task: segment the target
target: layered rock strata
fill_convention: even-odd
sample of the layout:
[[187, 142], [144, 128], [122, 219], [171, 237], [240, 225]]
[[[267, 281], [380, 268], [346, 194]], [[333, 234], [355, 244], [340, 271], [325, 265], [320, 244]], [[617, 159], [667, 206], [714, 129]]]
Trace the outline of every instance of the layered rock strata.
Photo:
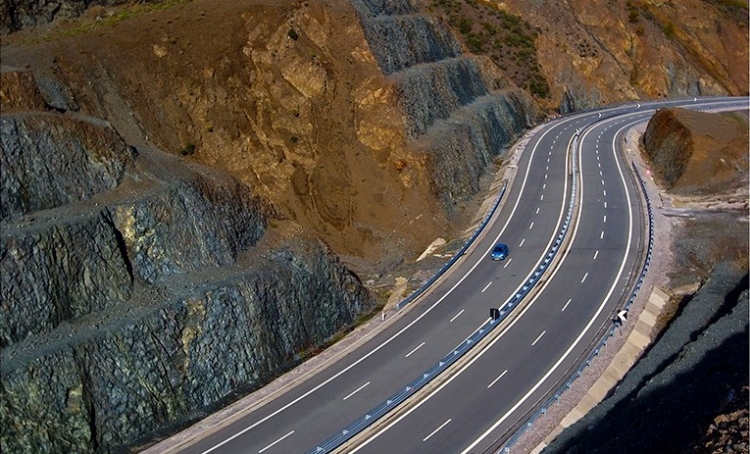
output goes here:
[[478, 191], [480, 176], [494, 158], [501, 155], [514, 138], [537, 120], [538, 108], [526, 92], [510, 84], [501, 71], [488, 61], [463, 54], [460, 44], [444, 23], [430, 16], [422, 14], [407, 0], [351, 0], [357, 10], [371, 50], [382, 70], [395, 86], [399, 105], [405, 117], [407, 137], [428, 156], [432, 190], [441, 200], [448, 213], [454, 213], [455, 205], [466, 200]]
[[[280, 239], [267, 231], [275, 209], [236, 179], [146, 147], [132, 148], [104, 121], [80, 115], [27, 109], [41, 107], [38, 94], [30, 84], [16, 83], [12, 96], [3, 96], [2, 135], [2, 232], [0, 236], [0, 284], [3, 290], [0, 328], [2, 395], [0, 405], [1, 441], [3, 452], [116, 452], [188, 423], [245, 391], [255, 389], [299, 363], [304, 357], [373, 306], [374, 301], [356, 277], [320, 242], [303, 239]], [[29, 75], [3, 71], [3, 79], [29, 81]]]

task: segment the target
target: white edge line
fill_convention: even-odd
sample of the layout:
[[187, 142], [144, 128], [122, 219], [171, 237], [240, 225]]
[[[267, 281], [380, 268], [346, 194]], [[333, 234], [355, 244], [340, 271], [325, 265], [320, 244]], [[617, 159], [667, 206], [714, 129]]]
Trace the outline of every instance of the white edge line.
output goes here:
[[[615, 141], [613, 137], [613, 152], [622, 182], [626, 189], [625, 192], [627, 200], [628, 214], [628, 240], [626, 243], [626, 250], [619, 270], [616, 278], [607, 295], [587, 324], [567, 350], [539, 381], [504, 415], [497, 421], [468, 447], [460, 454], [467, 454], [500, 425], [528, 399], [554, 372], [570, 354], [591, 327], [606, 305], [613, 293], [616, 285], [622, 275], [628, 256], [632, 239], [633, 220], [630, 193], [627, 189], [624, 176], [619, 161], [616, 156]], [[576, 225], [574, 236], [577, 234], [578, 224]], [[581, 186], [581, 197], [583, 197], [583, 186]], [[623, 126], [620, 131], [626, 128], [628, 126]], [[615, 139], [619, 133], [615, 133]], [[581, 160], [579, 160], [579, 167], [581, 164]], [[588, 130], [584, 135], [588, 134]]]
[[[267, 416], [222, 441], [200, 454], [207, 454], [212, 452], [279, 414], [315, 392], [355, 367], [394, 340], [426, 316], [445, 299], [484, 261], [480, 258], [467, 273], [466, 273], [440, 298], [411, 322], [372, 350], [348, 366], [326, 380]], [[492, 244], [498, 241], [511, 221], [520, 203], [521, 196], [519, 195], [506, 222]], [[529, 164], [533, 160], [538, 147], [543, 138], [554, 129], [564, 125], [566, 123], [561, 123], [552, 126], [541, 135], [534, 146], [529, 159]], [[528, 165], [518, 194], [523, 194], [532, 166]], [[556, 228], [558, 229], [564, 213], [565, 198], [563, 198]], [[527, 277], [514, 293], [518, 292], [535, 270], [531, 270]], [[550, 239], [545, 251], [550, 247], [555, 238], [554, 234]], [[568, 182], [565, 180], [563, 192], [567, 193]], [[568, 122], [577, 120], [577, 117], [572, 117]], [[483, 256], [487, 254], [493, 246], [490, 246]], [[566, 158], [566, 174], [568, 169], [568, 162]]]

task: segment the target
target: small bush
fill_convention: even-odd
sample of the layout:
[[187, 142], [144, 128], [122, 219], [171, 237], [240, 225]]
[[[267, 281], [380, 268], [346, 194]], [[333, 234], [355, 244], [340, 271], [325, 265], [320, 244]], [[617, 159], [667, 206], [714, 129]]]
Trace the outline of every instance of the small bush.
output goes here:
[[298, 40], [299, 36], [297, 32], [293, 29], [289, 29], [288, 34], [287, 32], [288, 37], [295, 41]]
[[181, 151], [180, 149], [180, 154], [183, 156], [189, 156], [194, 154], [196, 146], [192, 143], [188, 143]]

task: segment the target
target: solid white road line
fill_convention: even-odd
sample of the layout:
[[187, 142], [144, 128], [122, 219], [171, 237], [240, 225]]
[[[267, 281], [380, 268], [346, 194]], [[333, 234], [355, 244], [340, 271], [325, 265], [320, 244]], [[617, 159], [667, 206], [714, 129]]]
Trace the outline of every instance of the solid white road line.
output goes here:
[[427, 342], [422, 342], [422, 343], [407, 354], [406, 353], [405, 358], [407, 358], [423, 346]]
[[466, 309], [463, 309], [457, 313], [454, 317], [450, 319], [450, 322], [452, 322], [458, 318], [465, 310]]
[[481, 292], [484, 293], [489, 287], [492, 283], [492, 281], [490, 281], [482, 290]]
[[503, 372], [490, 383], [487, 387], [488, 388], [492, 387], [495, 383], [503, 377], [508, 371], [509, 370], [506, 370]]
[[423, 438], [423, 442], [427, 441], [430, 438], [452, 421], [453, 420], [449, 418], [449, 419], [442, 424], [442, 425], [437, 428], [427, 436], [428, 437]]
[[347, 400], [347, 399], [355, 394], [370, 384], [371, 382], [368, 381], [368, 382], [364, 384], [343, 398], [343, 400]]
[[562, 312], [566, 311], [565, 310], [571, 302], [572, 300], [573, 299], [569, 299], [563, 307], [561, 311]]
[[294, 430], [293, 430], [281, 437], [275, 441], [264, 448], [258, 451], [258, 454], [260, 454], [277, 444], [294, 433]]
[[[625, 189], [628, 211], [628, 237], [626, 243], [626, 249], [620, 267], [611, 287], [599, 306], [586, 325], [566, 351], [535, 385], [505, 414], [501, 417], [488, 429], [465, 449], [460, 454], [468, 454], [491, 433], [493, 432], [531, 396], [560, 366], [580, 342], [604, 309], [615, 290], [616, 284], [620, 279], [623, 273], [632, 242], [633, 228], [633, 221], [631, 200], [630, 193], [627, 188], [621, 166], [616, 154], [616, 145], [614, 137], [613, 140], [613, 152], [622, 183]], [[574, 241], [578, 228], [577, 224], [573, 236]], [[581, 187], [581, 199], [583, 199], [583, 187]], [[628, 127], [629, 126], [623, 126], [620, 131]], [[536, 298], [527, 307], [531, 306]], [[619, 131], [613, 136], [617, 137]], [[579, 166], [582, 165], [579, 159]], [[548, 281], [552, 279], [551, 276]]]
[[546, 330], [543, 330], [540, 335], [533, 341], [531, 345], [534, 346], [542, 337], [546, 332]]

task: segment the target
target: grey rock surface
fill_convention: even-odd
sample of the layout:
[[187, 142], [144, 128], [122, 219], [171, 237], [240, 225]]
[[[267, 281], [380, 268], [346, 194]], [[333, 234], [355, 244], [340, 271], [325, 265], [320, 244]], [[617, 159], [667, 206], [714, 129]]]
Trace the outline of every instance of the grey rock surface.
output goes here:
[[566, 430], [545, 449], [543, 453], [599, 453], [684, 452], [696, 445], [713, 419], [747, 384], [748, 357], [748, 290], [747, 272], [725, 262], [717, 266], [709, 279], [646, 354], [625, 377], [612, 394], [575, 424]]
[[407, 135], [429, 156], [431, 169], [431, 184], [433, 191], [442, 201], [447, 213], [453, 216], [456, 204], [468, 199], [479, 190], [479, 178], [495, 157], [502, 155], [508, 145], [525, 129], [538, 121], [539, 107], [525, 91], [511, 86], [500, 70], [487, 61], [461, 54], [461, 46], [444, 23], [436, 19], [417, 14], [414, 6], [407, 0], [379, 2], [374, 0], [351, 0], [358, 12], [369, 45], [382, 70], [394, 85], [398, 96], [398, 104], [404, 116]]
[[2, 232], [0, 236], [0, 285], [3, 290], [0, 323], [0, 442], [3, 452], [25, 453], [90, 452], [119, 452], [185, 425], [290, 369], [374, 307], [374, 300], [359, 280], [323, 245], [311, 239], [284, 239], [283, 234], [266, 235], [270, 219], [276, 216], [274, 208], [234, 178], [153, 149], [129, 147], [106, 122], [77, 114], [34, 111], [40, 103], [16, 103], [12, 114], [2, 115]]

